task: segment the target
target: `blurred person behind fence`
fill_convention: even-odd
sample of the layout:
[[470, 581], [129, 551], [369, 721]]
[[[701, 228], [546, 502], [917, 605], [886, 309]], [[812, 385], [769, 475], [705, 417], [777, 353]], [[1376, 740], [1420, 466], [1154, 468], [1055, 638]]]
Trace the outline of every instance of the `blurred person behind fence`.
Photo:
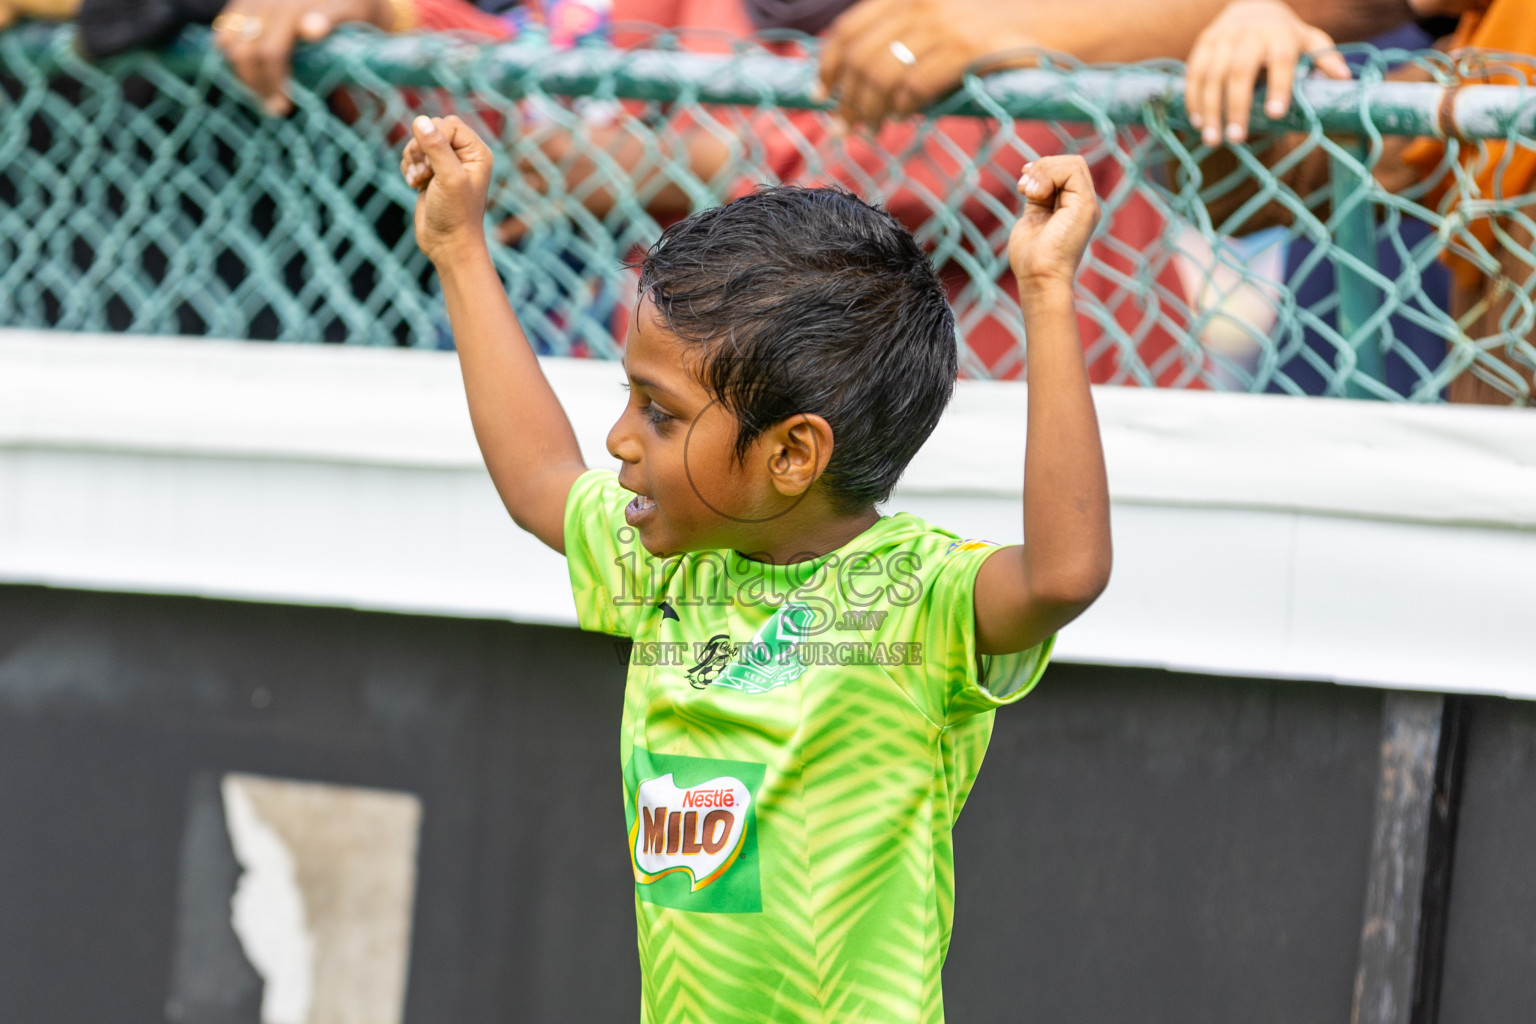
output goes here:
[[479, 0], [479, 7], [467, 0], [0, 0], [0, 29], [21, 17], [76, 22], [81, 50], [90, 58], [99, 59], [167, 43], [189, 25], [210, 25], [215, 43], [230, 62], [231, 69], [267, 114], [280, 117], [291, 113], [291, 58], [297, 44], [323, 40], [341, 25], [368, 24], [385, 32], [450, 31], [480, 35], [488, 39], [508, 38], [527, 19], [527, 0]]
[[[1039, 0], [863, 0], [831, 26], [821, 58], [821, 83], [838, 101], [839, 115], [849, 122], [873, 125], [923, 109], [959, 87], [966, 72], [1028, 66], [1037, 59], [1031, 48], [1063, 52], [1088, 62], [1124, 62], [1155, 58], [1187, 58], [1201, 41], [1212, 42], [1205, 29], [1228, 7], [1228, 0], [1180, 0], [1159, 4], [1106, 0], [1081, 0], [1067, 5]], [[1410, 14], [1401, 0], [1296, 0], [1295, 8], [1308, 22], [1309, 34], [1257, 31], [1246, 46], [1229, 50], [1230, 39], [1205, 54], [1223, 61], [1234, 54], [1245, 61], [1255, 48], [1279, 67], [1294, 66], [1296, 53], [1310, 49], [1319, 55], [1324, 72], [1344, 72], [1336, 54], [1330, 59], [1321, 40], [1364, 40], [1408, 21]], [[1410, 318], [1394, 316], [1390, 325], [1400, 342], [1386, 363], [1389, 380], [1405, 391], [1415, 380], [1413, 356], [1432, 356], [1444, 343]], [[1323, 394], [1329, 383], [1307, 348], [1324, 348], [1310, 320], [1303, 328], [1305, 345], [1278, 366], [1269, 389]], [[1323, 304], [1322, 321], [1336, 287], [1329, 264], [1306, 264], [1308, 245], [1299, 241], [1288, 246], [1286, 279], [1296, 287], [1299, 301]], [[1108, 230], [1138, 253], [1160, 245], [1161, 218], [1149, 211], [1120, 210], [1109, 221]], [[1247, 99], [1237, 102], [1237, 94], [1251, 96], [1258, 74], [1239, 62], [1231, 79], [1237, 137], [1246, 132]], [[1429, 303], [1446, 305], [1444, 275], [1431, 268], [1420, 279]], [[1129, 261], [1107, 240], [1096, 248], [1111, 270], [1123, 273]], [[1380, 266], [1391, 274], [1399, 253], [1389, 240], [1381, 245]], [[1283, 71], [1271, 90], [1282, 114], [1290, 98]], [[1422, 223], [1405, 220], [1403, 235], [1411, 245], [1430, 232]], [[1114, 294], [1091, 276], [1092, 258], [1084, 272], [1084, 284], [1098, 295]], [[1219, 142], [1225, 123], [1215, 116], [1205, 125], [1207, 137]], [[1158, 289], [1183, 296], [1180, 284], [1158, 277]], [[1107, 359], [1096, 366], [1095, 379], [1104, 379]], [[1143, 344], [1140, 356], [1155, 355], [1156, 346]], [[910, 59], [892, 60], [893, 51]]]
[[[875, 124], [872, 131], [833, 139], [837, 127], [816, 111], [746, 111], [747, 127], [734, 142], [688, 113], [675, 117], [653, 143], [680, 147], [660, 163], [683, 162], [700, 181], [720, 185], [723, 175], [737, 176], [722, 186], [727, 195], [741, 195], [760, 179], [835, 182], [856, 189], [886, 173], [894, 154], [903, 159], [887, 208], [911, 229], [918, 229], [936, 214], [955, 208], [980, 236], [998, 230], [996, 210], [1007, 204], [1018, 166], [983, 167], [966, 194], [956, 196], [971, 169], [966, 160], [995, 143], [996, 131], [980, 118], [945, 118], [927, 135], [915, 124]], [[289, 53], [297, 40], [317, 40], [344, 21], [369, 21], [383, 28], [469, 29], [502, 40], [515, 33], [513, 19], [490, 17], [458, 0], [231, 0], [214, 20], [217, 37], [236, 71], [274, 115], [285, 112]], [[859, 31], [879, 33], [889, 26], [868, 16], [887, 0], [616, 0], [612, 10], [615, 46], [636, 48], [652, 42], [654, 28], [677, 31], [680, 46], [695, 52], [731, 53], [738, 41], [759, 32], [788, 29], [809, 34], [829, 33], [828, 54], [838, 62], [861, 51]], [[602, 164], [626, 172], [623, 190], [643, 197], [648, 212], [665, 224], [692, 211], [696, 196], [662, 168], [641, 169], [654, 158], [652, 141], [637, 136], [623, 117], [589, 120], [573, 131], [565, 119], [525, 124], [526, 137], [561, 170], [563, 192], [597, 215], [608, 215], [620, 197], [616, 188], [585, 186]], [[1140, 269], [1132, 256], [1156, 246], [1165, 223], [1140, 194], [1130, 193], [1105, 230], [1113, 242], [1097, 242], [1079, 285], [1097, 298], [1120, 331], [1138, 340], [1136, 359], [1150, 365], [1176, 347], [1177, 312], [1161, 308], [1160, 294], [1178, 294], [1176, 269], [1165, 265], [1145, 293], [1128, 296], [1123, 281], [1136, 279]], [[1021, 371], [1005, 282], [974, 281], [961, 260], [943, 269], [952, 298], [968, 289], [998, 288], [1004, 309], [967, 325], [967, 346], [991, 372], [1009, 377]], [[1078, 18], [1082, 36], [995, 34], [992, 45], [1084, 45], [1090, 55], [1106, 59], [1139, 57], [1141, 50], [1087, 35], [1090, 19]], [[883, 45], [884, 60], [925, 73], [932, 55], [920, 27], [914, 25], [916, 54]], [[1057, 152], [1061, 139], [1045, 124], [1022, 124], [1018, 139], [1036, 154]], [[1108, 345], [1089, 370], [1096, 381], [1108, 380], [1123, 372], [1121, 347]], [[560, 216], [558, 208], [531, 208], [502, 226], [503, 242], [521, 239], [527, 219]], [[1114, 161], [1098, 161], [1093, 170], [1097, 190], [1106, 195], [1120, 183], [1121, 171]], [[979, 46], [991, 26], [977, 4], [961, 5]], [[1086, 314], [1080, 327], [1086, 344], [1094, 344], [1106, 328], [1098, 318]], [[851, 111], [835, 77], [829, 81], [848, 120], [857, 121], [868, 104]], [[1134, 0], [1088, 0], [1110, 11], [1140, 10]], [[917, 0], [901, 0], [913, 15], [933, 9]], [[797, 43], [765, 43], [774, 52], [794, 54]], [[548, 186], [532, 168], [523, 168], [536, 189]], [[1181, 371], [1173, 364], [1163, 384]], [[522, 9], [541, 17], [538, 4]]]
[[[616, 0], [612, 14], [615, 24], [642, 23], [679, 31], [682, 46], [698, 52], [731, 52], [732, 42], [760, 31], [788, 29], [827, 36], [820, 72], [846, 123], [869, 125], [871, 134], [851, 134], [834, 144], [826, 119], [815, 112], [764, 110], [752, 113], [742, 140], [734, 145], [687, 115], [675, 119], [668, 134], [684, 151], [672, 155], [704, 182], [717, 182], [748, 145], [760, 148], [762, 166], [743, 170], [725, 194], [738, 195], [767, 172], [780, 180], [832, 181], [856, 188], [885, 172], [894, 153], [904, 158], [888, 207], [911, 229], [954, 207], [980, 236], [998, 230], [996, 212], [1009, 196], [1018, 166], [983, 167], [966, 195], [954, 195], [971, 170], [966, 161], [1000, 140], [981, 118], [946, 118], [921, 139], [919, 126], [884, 124], [883, 110], [904, 114], [933, 99], [975, 61], [1003, 49], [1042, 46], [1101, 60], [1126, 60], [1178, 50], [1194, 15], [1149, 17], [1135, 0], [1086, 0], [1069, 11], [1046, 11], [1037, 0], [991, 5], [965, 0], [947, 6], [919, 0]], [[80, 19], [88, 48], [100, 54], [166, 38], [188, 20], [213, 24], [217, 43], [267, 112], [279, 117], [291, 109], [288, 86], [292, 48], [299, 42], [320, 40], [344, 22], [367, 22], [387, 31], [460, 29], [500, 40], [514, 35], [519, 15], [543, 16], [539, 5], [480, 0], [480, 10], [461, 0], [193, 0], [147, 5], [149, 18], [119, 0], [86, 0]], [[1083, 317], [1084, 344], [1093, 345], [1109, 327], [1136, 341], [1135, 362], [1154, 364], [1177, 347], [1178, 312], [1164, 307], [1160, 296], [1182, 290], [1172, 264], [1165, 265], [1133, 295], [1126, 284], [1144, 275], [1135, 255], [1157, 247], [1165, 222], [1139, 193], [1130, 192], [1095, 245], [1080, 286], [1098, 298], [1099, 315]], [[523, 126], [547, 158], [559, 165], [565, 194], [578, 193], [587, 210], [605, 216], [618, 200], [615, 189], [582, 187], [602, 162], [632, 175], [622, 188], [645, 197], [646, 209], [664, 224], [691, 211], [695, 195], [663, 173], [638, 169], [652, 154], [620, 118], [583, 124], [575, 134], [560, 120]], [[989, 372], [1009, 377], [1022, 369], [1007, 308], [967, 324], [967, 344]], [[944, 270], [952, 298], [968, 288], [1010, 302], [1006, 285], [973, 278], [959, 260]], [[1057, 152], [1062, 141], [1047, 125], [1020, 124], [1018, 140], [1035, 154]], [[1124, 377], [1123, 348], [1108, 344], [1089, 370], [1096, 381]], [[1095, 184], [1103, 195], [1113, 191], [1123, 176], [1114, 160], [1094, 166]], [[634, 30], [614, 35], [619, 46], [645, 45], [648, 34]], [[526, 225], [517, 219], [504, 225], [503, 241], [517, 241]], [[1161, 383], [1173, 383], [1182, 368], [1165, 360]], [[560, 216], [558, 208], [522, 210], [525, 217]], [[1211, 0], [1187, 0], [1192, 11], [1203, 12]], [[782, 54], [796, 51], [794, 43], [768, 44]]]
[[190, 24], [210, 25], [234, 72], [253, 92], [267, 112], [278, 117], [292, 110], [289, 88], [292, 50], [298, 43], [319, 41], [343, 24], [369, 24], [389, 33], [416, 30], [473, 32], [496, 38], [507, 35], [522, 0], [480, 0], [478, 6], [465, 0], [0, 0], [0, 29], [21, 17], [77, 22], [82, 48], [89, 57], [103, 58], [141, 47], [164, 44]]
[[[1085, 62], [1120, 63], [1159, 58], [1185, 59], [1212, 20], [1227, 6], [1228, 0], [1172, 0], [1158, 4], [1135, 0], [939, 0], [861, 0], [830, 26], [819, 69], [823, 87], [838, 100], [840, 114], [851, 123], [872, 125], [920, 111], [957, 89], [968, 71], [1030, 65], [1039, 50], [1063, 52]], [[1402, 0], [1296, 0], [1295, 9], [1309, 22], [1339, 40], [1361, 40], [1380, 31], [1381, 14], [1374, 5], [1402, 7]], [[797, 0], [752, 0], [765, 6], [794, 6]]]
[[[1018, 121], [1010, 133], [984, 117], [946, 117], [931, 121], [862, 120], [848, 104], [840, 79], [825, 77], [840, 53], [860, 53], [873, 48], [880, 63], [899, 69], [924, 67], [922, 36], [912, 36], [912, 51], [885, 36], [892, 22], [868, 15], [892, 6], [878, 0], [618, 0], [614, 17], [690, 29], [682, 44], [698, 52], [730, 52], [731, 41], [757, 33], [788, 30], [820, 35], [819, 70], [823, 87], [838, 105], [842, 123], [817, 111], [766, 109], [746, 111], [746, 131], [759, 165], [728, 193], [739, 196], [761, 177], [805, 183], [835, 183], [858, 191], [880, 182], [884, 206], [910, 230], [923, 232], [957, 213], [964, 226], [948, 243], [953, 252], [938, 268], [963, 323], [966, 348], [975, 360], [967, 372], [1004, 377], [1020, 376], [1023, 366], [1006, 266], [997, 265], [997, 278], [978, 272], [978, 264], [991, 258], [973, 239], [993, 236], [1002, 228], [996, 211], [1006, 209], [1025, 156], [1060, 153], [1063, 140], [1050, 124]], [[1080, 273], [1077, 286], [1098, 301], [1080, 311], [1079, 329], [1084, 345], [1100, 350], [1088, 369], [1095, 383], [1127, 375], [1126, 361], [1168, 365], [1159, 383], [1172, 383], [1183, 369], [1163, 358], [1177, 347], [1178, 310], [1166, 307], [1160, 296], [1180, 292], [1177, 272], [1170, 262], [1159, 269], [1145, 290], [1133, 294], [1123, 282], [1138, 279], [1144, 268], [1130, 255], [1158, 247], [1165, 221], [1138, 192], [1129, 192], [1113, 212]], [[1124, 176], [1115, 160], [1097, 160], [1090, 168], [1099, 195], [1114, 195]], [[706, 126], [691, 134], [719, 150], [700, 167], [707, 172], [735, 157]], [[1111, 331], [1133, 339], [1132, 352], [1099, 342]], [[800, 51], [797, 43], [768, 41], [767, 49], [788, 56]], [[913, 14], [928, 8], [921, 0], [900, 0], [898, 13]], [[998, 33], [988, 54], [1023, 37]], [[957, 3], [955, 15], [977, 16], [980, 7]], [[642, 40], [620, 33], [615, 41], [629, 46]], [[1134, 0], [1093, 0], [1129, 8]]]
[[[1536, 150], [1510, 140], [1461, 145], [1458, 170], [1448, 165], [1444, 140], [1383, 136], [1373, 174], [1392, 193], [1431, 186], [1420, 202], [1441, 215], [1461, 217], [1460, 245], [1443, 250], [1442, 259], [1451, 271], [1451, 314], [1459, 322], [1467, 340], [1451, 340], [1450, 355], [1459, 371], [1446, 390], [1451, 402], [1536, 405], [1536, 326], [1530, 308], [1536, 276], [1532, 263], [1531, 205], [1536, 203]], [[1333, 40], [1282, 0], [1236, 0], [1207, 28], [1190, 59], [1186, 104], [1206, 138], [1246, 139], [1248, 112], [1257, 83], [1267, 75], [1266, 115], [1281, 117], [1290, 105], [1290, 87], [1300, 55], [1312, 55], [1320, 72], [1332, 78], [1348, 77], [1348, 68], [1327, 52]], [[1495, 52], [1536, 56], [1536, 6], [1524, 0], [1410, 0], [1406, 7], [1395, 0], [1367, 0], [1357, 6], [1377, 30], [1388, 30], [1414, 17], [1456, 17], [1454, 32], [1437, 44], [1454, 58], [1458, 79], [1448, 91], [1481, 84], [1536, 84], [1536, 63], [1485, 62], [1481, 54]], [[1327, 154], [1315, 149], [1298, 162], [1287, 158], [1307, 140], [1293, 133], [1279, 138], [1262, 153], [1266, 164], [1290, 163], [1281, 181], [1300, 196], [1322, 193], [1331, 178]], [[1207, 204], [1218, 224], [1256, 194], [1253, 182]], [[1244, 221], [1244, 232], [1291, 222], [1291, 213], [1279, 204], [1270, 204]], [[1230, 154], [1217, 153], [1201, 168], [1206, 181], [1218, 180], [1235, 166]], [[1407, 65], [1388, 75], [1397, 80], [1431, 81], [1430, 72]]]
[[[957, 85], [965, 71], [1003, 67], [1039, 46], [1095, 61], [1181, 54], [1217, 3], [1189, 0], [1153, 14], [1134, 0], [1085, 0], [1066, 9], [1033, 0], [985, 4], [969, 0], [620, 0], [612, 10], [615, 23], [642, 22], [677, 31], [685, 49], [729, 53], [735, 40], [766, 29], [824, 34], [819, 77], [844, 123], [868, 128], [839, 139], [825, 117], [812, 111], [746, 110], [747, 127], [734, 142], [687, 112], [675, 118], [656, 144], [679, 146], [661, 165], [684, 164], [701, 180], [734, 196], [761, 178], [836, 182], [858, 189], [871, 180], [889, 180], [888, 206], [910, 229], [957, 212], [966, 227], [943, 273], [952, 298], [979, 311], [966, 322], [967, 347], [981, 365], [970, 370], [1011, 377], [1023, 369], [1005, 286], [976, 273], [975, 239], [993, 233], [1023, 153], [1056, 153], [1063, 142], [1051, 125], [1017, 124], [1013, 142], [979, 118], [944, 118], [930, 127], [887, 123], [887, 117], [915, 111]], [[80, 18], [88, 47], [103, 52], [163, 37], [190, 19], [213, 23], [218, 44], [270, 114], [287, 113], [290, 54], [297, 41], [321, 39], [340, 23], [367, 22], [388, 30], [460, 29], [503, 40], [516, 31], [502, 0], [481, 0], [501, 18], [457, 0], [184, 0], [146, 5], [155, 16], [133, 16], [138, 3], [88, 0]], [[1132, 378], [1137, 366], [1158, 366], [1156, 384], [1194, 383], [1188, 354], [1178, 354], [1183, 304], [1165, 300], [1184, 291], [1172, 260], [1154, 260], [1150, 272], [1146, 254], [1162, 252], [1166, 222], [1139, 190], [1120, 189], [1121, 202], [1091, 252], [1079, 286], [1099, 300], [1080, 326], [1085, 344], [1099, 348], [1089, 372], [1095, 381]], [[621, 117], [576, 128], [559, 119], [523, 126], [525, 137], [559, 167], [564, 192], [598, 215], [608, 214], [621, 194], [614, 188], [585, 186], [600, 164], [628, 173], [623, 191], [642, 196], [649, 213], [664, 224], [691, 211], [696, 197], [662, 168], [641, 169], [652, 149]], [[1114, 194], [1124, 175], [1116, 160], [1098, 160], [1093, 169], [1100, 194]], [[503, 241], [517, 241], [529, 217], [560, 217], [558, 207], [528, 207], [504, 226]], [[645, 45], [649, 34], [616, 32], [617, 46]], [[998, 153], [987, 165], [975, 166], [977, 154]], [[770, 43], [778, 53], [795, 52], [792, 43]], [[1130, 344], [1103, 344], [1106, 331]], [[536, 190], [548, 184], [526, 167]], [[891, 176], [891, 156], [900, 156], [899, 171]]]

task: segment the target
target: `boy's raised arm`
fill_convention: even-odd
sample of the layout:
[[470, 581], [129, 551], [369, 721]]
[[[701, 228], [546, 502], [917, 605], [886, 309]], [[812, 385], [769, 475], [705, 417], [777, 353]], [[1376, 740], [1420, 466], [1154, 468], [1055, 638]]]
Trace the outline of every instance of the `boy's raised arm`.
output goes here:
[[432, 118], [421, 116], [412, 123], [413, 137], [404, 150], [401, 168], [407, 182], [419, 191], [413, 220], [419, 246], [432, 261], [440, 277], [464, 379], [473, 428], [491, 478], [514, 521], [553, 548], [564, 553], [564, 509], [572, 483], [586, 469], [570, 422], [544, 375], [518, 323], [490, 257], [484, 234], [484, 217], [493, 159], [490, 149], [458, 117]]
[[1009, 256], [1019, 289], [1028, 346], [1028, 407], [1023, 509], [1025, 546], [1001, 548], [984, 563], [975, 582], [977, 652], [991, 655], [1024, 650], [1041, 642], [1083, 612], [1107, 585], [1111, 563], [1109, 500], [1103, 454], [1078, 332], [1072, 281], [1099, 213], [1089, 168], [1080, 156], [1055, 156], [1027, 164], [1019, 185], [1026, 206], [1010, 237]]

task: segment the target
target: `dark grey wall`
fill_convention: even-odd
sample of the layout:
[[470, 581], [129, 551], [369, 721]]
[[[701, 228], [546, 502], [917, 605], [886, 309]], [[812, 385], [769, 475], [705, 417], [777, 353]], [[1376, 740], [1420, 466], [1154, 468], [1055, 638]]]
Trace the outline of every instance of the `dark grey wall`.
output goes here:
[[1370, 846], [1381, 700], [1379, 692], [1322, 685], [1230, 680], [1140, 670], [1055, 666], [1036, 693], [1001, 714], [976, 791], [957, 828], [957, 921], [946, 977], [946, 999], [952, 1022], [1028, 1021], [1037, 1024], [1134, 1021], [1221, 1022], [1343, 1022], [1349, 1015]]
[[1468, 736], [1450, 893], [1440, 1011], [1440, 1024], [1476, 1024], [1536, 1021], [1536, 704], [1489, 698], [1469, 702]]
[[[206, 810], [218, 776], [233, 770], [409, 791], [424, 801], [407, 1021], [634, 1021], [639, 993], [617, 759], [622, 670], [609, 639], [551, 627], [0, 586], [0, 1022], [163, 1022], [178, 978], [178, 895], [187, 892], [188, 852], [207, 848]], [[999, 716], [993, 747], [957, 834], [957, 927], [944, 982], [951, 1024], [1169, 1020], [1184, 1024], [1347, 1020], [1358, 946], [1378, 760], [1381, 694], [1368, 690], [1060, 664], [1029, 699]], [[1520, 870], [1536, 847], [1535, 707], [1489, 701], [1474, 709], [1447, 947], [1446, 1024], [1514, 1020], [1507, 1008], [1535, 1006], [1536, 872]], [[258, 995], [249, 972], [232, 972], [226, 1012], [201, 1024], [255, 1024]]]
[[[424, 803], [407, 1016], [410, 1022], [632, 1021], [639, 987], [617, 758], [622, 672], [605, 640], [562, 629], [221, 602], [0, 587], [0, 1021], [33, 1024], [165, 1022], [175, 956], [177, 900], [188, 809], [209, 778], [236, 771], [412, 791]], [[611, 814], [574, 815], [586, 798]], [[258, 687], [270, 694], [264, 710], [252, 705]], [[257, 1024], [257, 1001], [243, 1020], [228, 1024]]]

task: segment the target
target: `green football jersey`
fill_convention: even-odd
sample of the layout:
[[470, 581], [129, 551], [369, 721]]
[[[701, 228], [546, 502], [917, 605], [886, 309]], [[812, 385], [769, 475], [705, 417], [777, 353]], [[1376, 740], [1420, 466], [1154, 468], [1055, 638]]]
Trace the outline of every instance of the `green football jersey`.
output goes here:
[[954, 889], [951, 835], [990, 738], [993, 710], [1026, 694], [1045, 669], [1051, 642], [1006, 659], [976, 657], [973, 605], [975, 576], [993, 545], [958, 538], [908, 514], [888, 515], [838, 551], [788, 566], [767, 565], [733, 552], [698, 552], [663, 560], [647, 554], [622, 512], [630, 497], [610, 471], [593, 470], [574, 483], [565, 512], [565, 544], [580, 623], [586, 629], [622, 635], [629, 665], [621, 737], [628, 855], [634, 875], [645, 1024], [852, 1024], [934, 1024], [943, 1020], [940, 976], [951, 933]]

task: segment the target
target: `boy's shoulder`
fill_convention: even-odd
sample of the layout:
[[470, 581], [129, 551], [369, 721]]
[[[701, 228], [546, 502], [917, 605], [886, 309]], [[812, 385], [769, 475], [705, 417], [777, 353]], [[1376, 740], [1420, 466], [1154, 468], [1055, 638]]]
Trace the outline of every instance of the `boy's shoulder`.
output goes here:
[[[918, 554], [926, 561], [970, 560], [978, 553], [988, 553], [1000, 546], [996, 541], [964, 536], [910, 512], [900, 511], [881, 516], [872, 526], [840, 548], [820, 558], [837, 565], [861, 565], [871, 559], [906, 551]], [[605, 469], [590, 469], [574, 482], [568, 500], [567, 523], [584, 534], [609, 535], [622, 546], [635, 547], [644, 558], [655, 559], [640, 547], [632, 529], [627, 529], [622, 510], [633, 496], [619, 485], [616, 472]], [[724, 550], [699, 550], [672, 557], [678, 567], [741, 559], [735, 553]], [[585, 536], [587, 544], [598, 538]]]
[[981, 563], [999, 546], [990, 541], [963, 536], [907, 511], [885, 515], [842, 547], [809, 560], [782, 565], [756, 561], [730, 550], [699, 550], [665, 558], [648, 553], [622, 516], [630, 497], [610, 470], [595, 470], [583, 475], [574, 485], [567, 515], [566, 549], [573, 584], [584, 627], [634, 635], [642, 609], [660, 607], [666, 597], [675, 609], [683, 604], [719, 605], [774, 610], [786, 601], [808, 602], [828, 608], [884, 611], [891, 625], [910, 629], [934, 611], [969, 626], [974, 580]]

